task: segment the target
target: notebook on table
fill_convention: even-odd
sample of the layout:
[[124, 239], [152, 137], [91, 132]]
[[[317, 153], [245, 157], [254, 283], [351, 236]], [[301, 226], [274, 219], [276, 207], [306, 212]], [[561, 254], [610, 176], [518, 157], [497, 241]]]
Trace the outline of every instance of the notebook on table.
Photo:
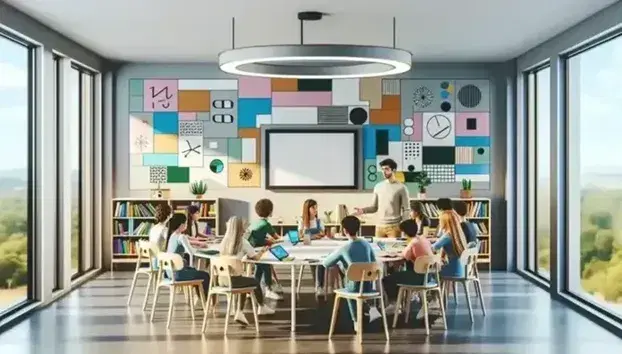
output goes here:
[[289, 253], [280, 245], [277, 245], [269, 249], [272, 255], [280, 261], [288, 261], [293, 260], [293, 257], [290, 257]]

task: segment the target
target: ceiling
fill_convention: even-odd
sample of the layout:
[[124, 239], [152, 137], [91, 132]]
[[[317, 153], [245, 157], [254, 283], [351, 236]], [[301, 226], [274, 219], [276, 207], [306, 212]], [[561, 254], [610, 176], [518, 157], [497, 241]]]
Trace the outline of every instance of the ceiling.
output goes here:
[[328, 43], [381, 45], [392, 46], [393, 17], [396, 16], [397, 46], [412, 51], [414, 61], [466, 62], [471, 61], [500, 61], [514, 58], [618, 0], [383, 0], [188, 0], [5, 0], [6, 2], [86, 47], [109, 59], [156, 62], [215, 62], [219, 52], [232, 47], [231, 17], [235, 17], [235, 46], [275, 44], [297, 44], [300, 40], [300, 26], [296, 16], [297, 11], [313, 10], [331, 14], [319, 22], [307, 23], [304, 31], [305, 43]]

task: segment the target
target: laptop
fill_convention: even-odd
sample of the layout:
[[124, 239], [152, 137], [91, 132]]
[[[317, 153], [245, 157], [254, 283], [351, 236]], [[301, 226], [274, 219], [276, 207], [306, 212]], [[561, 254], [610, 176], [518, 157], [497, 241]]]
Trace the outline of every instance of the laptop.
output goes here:
[[269, 249], [269, 250], [275, 258], [276, 258], [280, 261], [286, 261], [293, 260], [293, 257], [290, 257], [288, 252], [280, 245], [277, 245], [273, 247]]
[[300, 242], [300, 238], [298, 230], [292, 230], [287, 233], [289, 239], [293, 246], [299, 243]]

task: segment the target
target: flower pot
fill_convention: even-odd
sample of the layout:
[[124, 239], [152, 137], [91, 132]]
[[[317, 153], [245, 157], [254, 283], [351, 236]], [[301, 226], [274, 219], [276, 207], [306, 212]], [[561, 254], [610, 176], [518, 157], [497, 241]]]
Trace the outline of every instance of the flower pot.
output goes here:
[[202, 193], [201, 195], [195, 195], [195, 198], [198, 199], [202, 199], [203, 197]]
[[426, 192], [419, 192], [417, 196], [418, 199], [426, 199], [427, 197], [427, 196]]
[[460, 190], [460, 198], [467, 199], [471, 198], [472, 196], [471, 190]]

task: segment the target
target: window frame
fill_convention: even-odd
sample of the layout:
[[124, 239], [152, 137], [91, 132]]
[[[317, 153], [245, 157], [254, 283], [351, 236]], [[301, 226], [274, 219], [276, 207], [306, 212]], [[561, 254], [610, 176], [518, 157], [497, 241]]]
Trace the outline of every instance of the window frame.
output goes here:
[[27, 117], [27, 138], [28, 154], [26, 170], [27, 170], [27, 177], [26, 186], [27, 190], [26, 201], [27, 202], [26, 211], [27, 263], [27, 285], [26, 298], [22, 301], [18, 302], [7, 308], [0, 309], [0, 320], [9, 316], [37, 301], [39, 277], [37, 270], [38, 263], [37, 254], [37, 195], [36, 197], [38, 161], [36, 132], [39, 127], [36, 117], [39, 108], [37, 104], [36, 95], [36, 81], [38, 76], [36, 50], [36, 45], [20, 38], [4, 30], [0, 26], [0, 37], [23, 47], [27, 50], [28, 84], [27, 88], [28, 94], [27, 102], [28, 106]]

